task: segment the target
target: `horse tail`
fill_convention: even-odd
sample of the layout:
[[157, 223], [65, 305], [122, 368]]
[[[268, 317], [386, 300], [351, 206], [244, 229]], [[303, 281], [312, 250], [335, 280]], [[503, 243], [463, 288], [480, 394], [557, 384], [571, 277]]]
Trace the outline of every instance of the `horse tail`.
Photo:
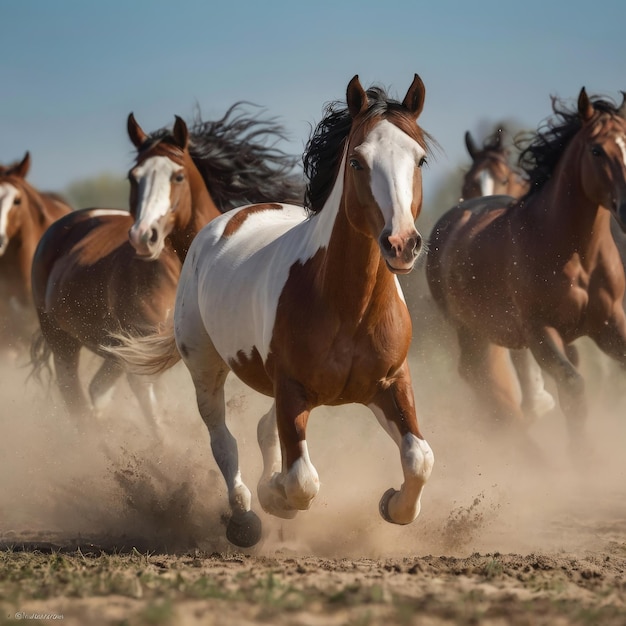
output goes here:
[[174, 366], [181, 358], [176, 345], [173, 320], [170, 320], [166, 326], [160, 327], [158, 332], [146, 335], [133, 335], [126, 333], [112, 333], [110, 337], [112, 344], [99, 347], [106, 355], [111, 356], [119, 362], [125, 370], [133, 374], [148, 375], [154, 375], [159, 374]]
[[33, 379], [40, 384], [43, 384], [42, 374], [45, 370], [51, 380], [52, 376], [52, 369], [50, 364], [50, 360], [52, 355], [52, 351], [41, 329], [39, 327], [33, 334], [31, 341], [30, 352], [30, 361], [31, 371], [28, 377]]

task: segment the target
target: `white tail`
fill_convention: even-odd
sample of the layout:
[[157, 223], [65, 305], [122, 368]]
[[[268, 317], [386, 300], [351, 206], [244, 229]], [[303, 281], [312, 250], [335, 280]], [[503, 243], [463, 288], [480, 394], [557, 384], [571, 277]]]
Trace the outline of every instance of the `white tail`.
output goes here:
[[145, 375], [156, 375], [170, 368], [178, 362], [181, 357], [178, 351], [175, 340], [173, 320], [170, 320], [169, 324], [153, 334], [144, 336], [133, 336], [125, 333], [111, 334], [111, 339], [118, 345], [106, 346], [101, 346], [102, 351], [112, 356], [128, 371], [134, 374]]

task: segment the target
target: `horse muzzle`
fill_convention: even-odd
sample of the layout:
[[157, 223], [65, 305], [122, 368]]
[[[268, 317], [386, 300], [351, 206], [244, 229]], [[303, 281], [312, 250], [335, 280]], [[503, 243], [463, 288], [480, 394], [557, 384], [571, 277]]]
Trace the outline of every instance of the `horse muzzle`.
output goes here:
[[419, 255], [423, 247], [423, 241], [421, 236], [418, 231], [414, 229], [405, 234], [395, 235], [388, 230], [383, 231], [379, 238], [379, 244], [383, 258], [390, 271], [397, 274], [404, 274], [408, 273], [412, 270]]
[[136, 256], [143, 260], [149, 261], [157, 259], [164, 246], [163, 238], [159, 228], [155, 226], [147, 228], [140, 228], [135, 224], [129, 231], [129, 240], [136, 252]]

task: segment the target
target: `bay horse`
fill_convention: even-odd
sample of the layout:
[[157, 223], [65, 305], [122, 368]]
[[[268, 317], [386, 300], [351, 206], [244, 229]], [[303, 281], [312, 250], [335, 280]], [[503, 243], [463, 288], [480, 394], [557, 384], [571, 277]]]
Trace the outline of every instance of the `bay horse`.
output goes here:
[[[75, 416], [84, 416], [92, 411], [98, 416], [109, 399], [115, 383], [123, 372], [118, 361], [102, 349], [115, 333], [145, 334], [167, 321], [172, 313], [180, 270], [192, 240], [202, 226], [236, 204], [278, 197], [285, 199], [298, 197], [299, 187], [290, 171], [296, 160], [274, 147], [284, 135], [282, 128], [272, 120], [263, 120], [242, 110], [242, 103], [237, 103], [217, 122], [198, 121], [189, 129], [182, 118], [177, 117], [172, 131], [161, 129], [151, 134], [144, 133], [131, 112], [127, 121], [128, 136], [137, 150], [136, 161], [129, 171], [130, 191], [130, 211], [106, 209], [86, 209], [77, 211], [56, 223], [45, 234], [36, 251], [33, 269], [33, 295], [42, 331], [32, 344], [32, 363], [37, 374], [53, 355], [57, 382], [68, 409]], [[156, 405], [152, 380], [127, 373], [128, 381], [145, 415], [155, 427]], [[89, 403], [81, 388], [78, 373], [80, 350], [84, 347], [102, 357], [103, 361], [89, 385]]]
[[[506, 195], [517, 199], [529, 192], [529, 180], [520, 170], [511, 164], [509, 152], [503, 144], [504, 128], [498, 127], [490, 136], [486, 137], [480, 148], [467, 130], [465, 134], [465, 145], [473, 163], [463, 177], [461, 200], [493, 195]], [[523, 413], [532, 419], [543, 415], [555, 407], [555, 399], [546, 389], [541, 369], [526, 349], [510, 351], [510, 357], [518, 379], [520, 390], [520, 400]], [[569, 349], [574, 352], [574, 345]]]
[[457, 330], [460, 352], [460, 373], [487, 401], [498, 416], [522, 421], [524, 416], [514, 399], [510, 370], [502, 363], [507, 349], [529, 348], [540, 366], [555, 379], [561, 409], [566, 416], [571, 445], [582, 445], [587, 411], [584, 382], [567, 347], [580, 336], [588, 336], [606, 353], [626, 366], [626, 319], [622, 305], [625, 281], [623, 265], [609, 228], [613, 214], [623, 230], [626, 225], [626, 108], [596, 97], [590, 98], [583, 87], [579, 94], [576, 108], [569, 109], [553, 98], [553, 117], [532, 136], [519, 158], [531, 184], [528, 193], [517, 201], [507, 196], [491, 196], [465, 201], [448, 211], [436, 224], [431, 235], [426, 275], [433, 297]]
[[518, 198], [528, 192], [528, 181], [511, 165], [508, 153], [502, 141], [504, 129], [500, 127], [490, 136], [485, 139], [480, 148], [476, 143], [468, 130], [465, 134], [465, 144], [472, 161], [470, 168], [465, 174], [463, 180], [461, 197], [463, 200], [490, 195], [507, 195]]
[[425, 87], [417, 74], [401, 103], [391, 99], [377, 86], [365, 91], [356, 75], [347, 86], [347, 106], [332, 102], [308, 142], [303, 161], [308, 180], [304, 207], [273, 202], [245, 206], [217, 218], [197, 234], [184, 263], [176, 299], [173, 324], [163, 333], [139, 340], [128, 338], [114, 353], [141, 371], [159, 371], [181, 356], [195, 385], [199, 411], [210, 433], [213, 454], [225, 480], [232, 515], [227, 528], [227, 539], [237, 546], [253, 546], [261, 536], [261, 521], [251, 509], [251, 495], [239, 472], [237, 443], [225, 424], [224, 382], [230, 369], [254, 390], [274, 398], [273, 406], [257, 425], [264, 466], [257, 495], [264, 511], [286, 519], [309, 507], [320, 486], [318, 474], [310, 459], [305, 433], [310, 411], [317, 406], [359, 403], [368, 406], [399, 448], [404, 481], [399, 491], [390, 488], [381, 498], [380, 511], [386, 521], [406, 525], [418, 517], [422, 490], [432, 471], [434, 457], [418, 426], [407, 355], [412, 333], [411, 320], [396, 275], [410, 272], [422, 248], [422, 238], [414, 226], [422, 204], [422, 169], [427, 153], [426, 133], [416, 124], [424, 103]]
[[36, 318], [31, 295], [31, 269], [34, 252], [40, 238], [49, 225], [63, 215], [72, 211], [72, 207], [57, 194], [37, 191], [26, 179], [31, 165], [31, 156], [27, 150], [22, 160], [7, 166], [0, 166], [0, 314], [2, 321], [0, 336], [2, 347], [16, 349], [23, 343], [27, 343], [36, 325]]

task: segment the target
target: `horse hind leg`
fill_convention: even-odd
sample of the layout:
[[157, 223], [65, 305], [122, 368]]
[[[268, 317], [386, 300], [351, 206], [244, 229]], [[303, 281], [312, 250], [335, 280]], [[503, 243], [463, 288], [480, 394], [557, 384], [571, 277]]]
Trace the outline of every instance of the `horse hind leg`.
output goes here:
[[215, 349], [207, 334], [196, 327], [195, 332], [190, 332], [187, 339], [184, 332], [177, 333], [177, 341], [181, 355], [191, 375], [195, 387], [198, 407], [201, 416], [209, 431], [212, 453], [226, 483], [231, 514], [226, 533], [227, 539], [236, 546], [249, 547], [256, 544], [261, 536], [261, 521], [251, 509], [251, 492], [242, 480], [239, 464], [237, 442], [226, 425], [225, 414], [224, 384], [229, 371], [228, 367]]

